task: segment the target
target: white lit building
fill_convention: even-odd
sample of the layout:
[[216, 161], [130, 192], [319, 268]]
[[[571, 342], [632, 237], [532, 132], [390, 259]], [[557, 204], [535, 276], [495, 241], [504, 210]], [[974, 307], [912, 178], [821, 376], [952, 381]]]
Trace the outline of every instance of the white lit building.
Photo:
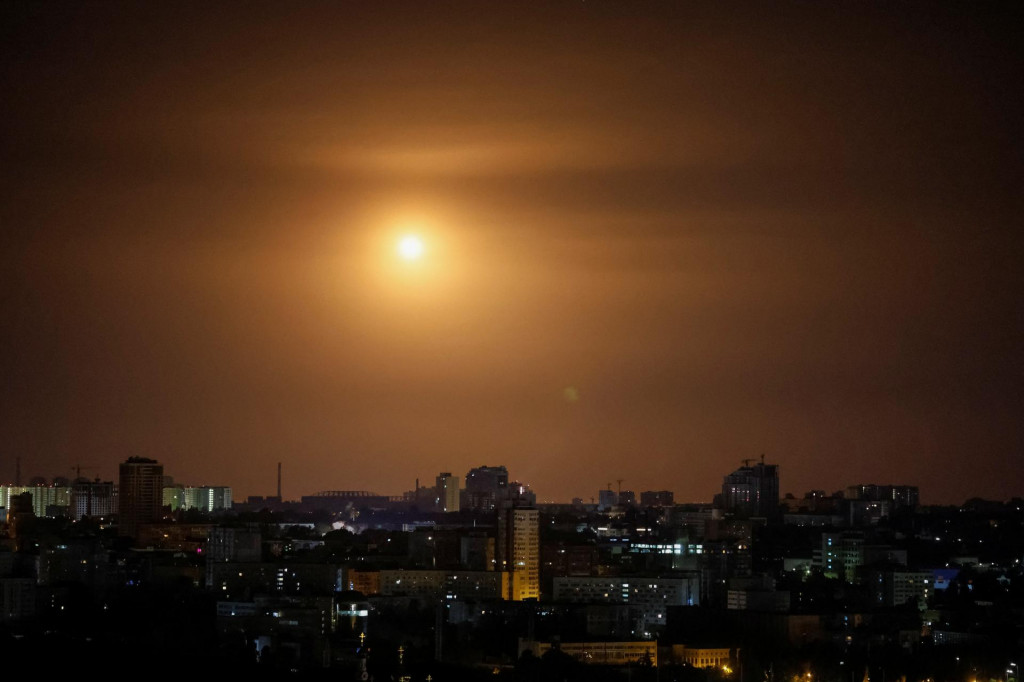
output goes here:
[[170, 507], [172, 511], [196, 509], [205, 512], [214, 512], [232, 509], [232, 489], [228, 486], [174, 486], [163, 488], [163, 505]]
[[[32, 497], [32, 505], [33, 513], [38, 517], [56, 516], [66, 513], [71, 504], [71, 488], [67, 486], [37, 485], [31, 486], [14, 486], [6, 485], [0, 487], [0, 507], [10, 509], [10, 498], [28, 492]], [[63, 512], [57, 513], [62, 508]]]

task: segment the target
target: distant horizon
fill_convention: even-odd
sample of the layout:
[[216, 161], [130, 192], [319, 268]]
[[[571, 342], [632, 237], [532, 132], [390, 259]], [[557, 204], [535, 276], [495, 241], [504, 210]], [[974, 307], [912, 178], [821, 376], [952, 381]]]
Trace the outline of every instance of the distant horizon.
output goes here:
[[[847, 488], [860, 485], [873, 485], [912, 486], [918, 488], [920, 495], [919, 506], [961, 506], [968, 501], [976, 499], [1003, 503], [1024, 497], [1024, 493], [1003, 498], [981, 495], [967, 495], [959, 500], [930, 501], [917, 483], [875, 480], [850, 483], [837, 487], [813, 487], [801, 491], [785, 490], [781, 484], [782, 479], [780, 475], [780, 500], [786, 499], [787, 494], [801, 500], [807, 492], [820, 490], [830, 497], [844, 492]], [[228, 482], [215, 483], [211, 482], [194, 483], [185, 482], [166, 469], [166, 461], [155, 460], [165, 467], [165, 476], [171, 477], [173, 484], [189, 487], [232, 487], [233, 502], [244, 503], [249, 497], [276, 498], [276, 484], [269, 493], [249, 493], [240, 496], [237, 487]], [[400, 497], [409, 492], [415, 492], [412, 487], [396, 492], [386, 492], [356, 485], [321, 487], [301, 493], [296, 497], [282, 496], [282, 502], [300, 502], [302, 497], [329, 491], [351, 491], [366, 492], [385, 497]], [[575, 494], [563, 499], [537, 498], [537, 504], [571, 504], [574, 498], [581, 498], [584, 504], [595, 504], [597, 491], [609, 488], [599, 488], [591, 495]], [[621, 492], [632, 492], [638, 496], [645, 492], [670, 491], [677, 498], [678, 492], [670, 487], [651, 487], [633, 488], [623, 487]], [[35, 474], [28, 475], [22, 472], [22, 487], [28, 487], [27, 481], [33, 478], [45, 478], [49, 484], [62, 475], [50, 476]], [[714, 500], [675, 499], [674, 504], [712, 505]], [[528, 485], [531, 491], [537, 493], [532, 482], [513, 478], [510, 471], [510, 479]], [[98, 476], [100, 481], [117, 483], [117, 471], [112, 477]], [[450, 471], [460, 479], [460, 490], [464, 489], [465, 474]], [[0, 485], [15, 486], [12, 476], [10, 481]], [[93, 480], [98, 477], [82, 475], [83, 479]], [[421, 484], [419, 488], [424, 489], [434, 486]], [[69, 482], [74, 482], [74, 476], [66, 476]], [[486, 466], [502, 466], [493, 463]], [[722, 477], [732, 472], [723, 472]], [[712, 496], [720, 491], [720, 486]]]

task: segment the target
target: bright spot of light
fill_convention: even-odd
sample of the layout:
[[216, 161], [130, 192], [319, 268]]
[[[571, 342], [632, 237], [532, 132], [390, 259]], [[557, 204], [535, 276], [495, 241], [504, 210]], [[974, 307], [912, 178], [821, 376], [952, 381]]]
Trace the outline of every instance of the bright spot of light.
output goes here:
[[425, 251], [425, 246], [421, 238], [415, 235], [406, 235], [400, 239], [397, 246], [397, 250], [400, 257], [408, 261], [417, 260], [422, 257]]

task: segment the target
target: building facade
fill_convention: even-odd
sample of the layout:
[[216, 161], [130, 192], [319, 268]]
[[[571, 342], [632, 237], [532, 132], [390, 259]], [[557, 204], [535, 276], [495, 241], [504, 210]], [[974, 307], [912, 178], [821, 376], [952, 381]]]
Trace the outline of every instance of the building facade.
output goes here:
[[496, 556], [497, 568], [504, 576], [503, 597], [508, 600], [519, 601], [527, 599], [538, 599], [540, 595], [540, 556], [539, 533], [539, 513], [536, 508], [524, 507], [509, 507], [498, 511], [498, 527], [496, 543]]
[[740, 515], [773, 518], [779, 516], [779, 482], [778, 465], [761, 463], [750, 466], [750, 460], [746, 460], [744, 466], [725, 477], [722, 486], [721, 500], [723, 509]]
[[438, 511], [445, 512], [458, 512], [460, 509], [460, 498], [459, 477], [453, 475], [449, 472], [442, 472], [436, 478], [436, 506]]
[[118, 513], [118, 500], [116, 487], [112, 481], [89, 481], [85, 479], [79, 479], [74, 482], [71, 489], [71, 504], [72, 518], [78, 520], [84, 517], [101, 517], [108, 516]]
[[465, 489], [463, 493], [462, 507], [469, 509], [488, 511], [496, 509], [500, 506], [500, 502], [505, 498], [505, 493], [509, 480], [508, 472], [505, 466], [482, 466], [470, 469], [465, 478]]
[[163, 496], [163, 465], [154, 460], [141, 457], [132, 457], [119, 465], [119, 526], [121, 535], [138, 538], [140, 526], [157, 522], [162, 518]]
[[696, 606], [700, 604], [700, 576], [695, 572], [683, 575], [679, 574], [673, 577], [634, 576], [626, 577], [554, 577], [553, 582], [553, 598], [557, 602], [596, 604], [627, 604], [637, 607], [642, 615], [642, 626], [648, 631], [666, 624], [668, 606]]

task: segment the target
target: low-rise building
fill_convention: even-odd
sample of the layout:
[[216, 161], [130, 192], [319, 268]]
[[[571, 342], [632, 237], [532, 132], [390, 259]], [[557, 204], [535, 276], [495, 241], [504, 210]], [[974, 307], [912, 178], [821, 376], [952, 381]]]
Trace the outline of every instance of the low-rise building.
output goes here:
[[585, 664], [622, 666], [639, 664], [657, 666], [658, 660], [657, 643], [653, 641], [568, 642], [553, 643], [521, 639], [519, 645], [519, 655], [528, 650], [538, 657], [542, 656], [553, 647]]

